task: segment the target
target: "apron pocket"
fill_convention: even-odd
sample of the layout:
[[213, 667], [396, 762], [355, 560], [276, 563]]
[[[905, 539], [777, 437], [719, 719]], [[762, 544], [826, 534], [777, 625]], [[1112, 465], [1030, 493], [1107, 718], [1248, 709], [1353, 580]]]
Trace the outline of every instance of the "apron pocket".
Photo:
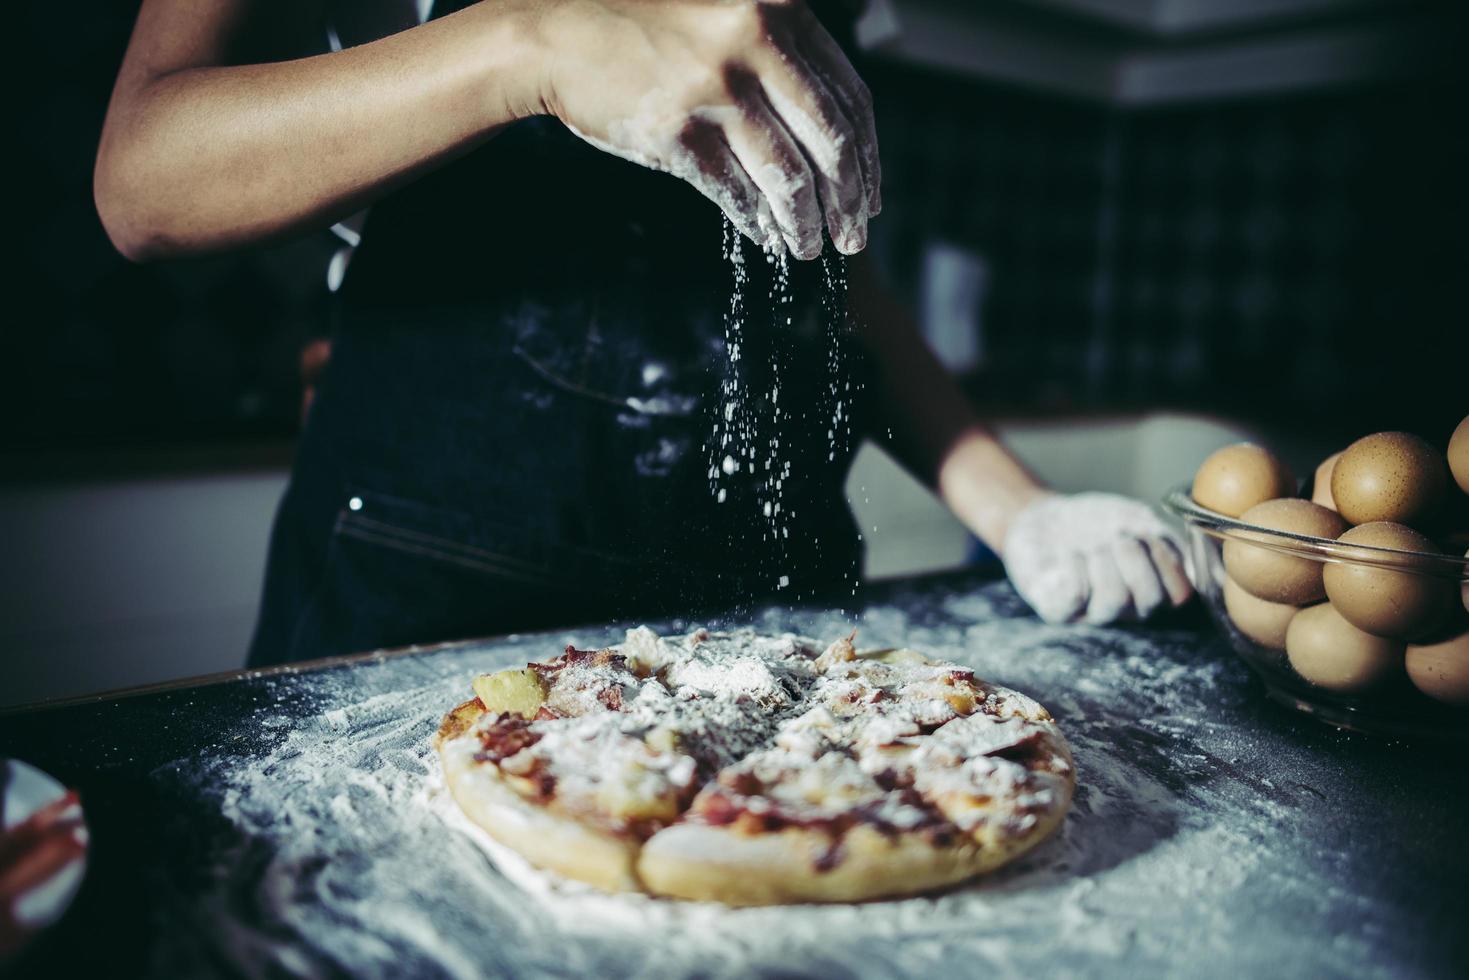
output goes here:
[[358, 491], [351, 494], [334, 523], [320, 585], [298, 623], [291, 641], [291, 659], [352, 653], [582, 623], [605, 616], [602, 598], [553, 572], [547, 554], [537, 558], [525, 535], [507, 534], [505, 548], [483, 545], [492, 531], [476, 520], [473, 544], [460, 537], [471, 523], [470, 517], [389, 496]]
[[333, 534], [458, 567], [465, 570], [549, 588], [571, 588], [564, 575], [557, 574], [551, 548], [536, 541], [522, 529], [508, 523], [492, 521], [382, 493], [352, 489], [346, 506], [339, 513]]

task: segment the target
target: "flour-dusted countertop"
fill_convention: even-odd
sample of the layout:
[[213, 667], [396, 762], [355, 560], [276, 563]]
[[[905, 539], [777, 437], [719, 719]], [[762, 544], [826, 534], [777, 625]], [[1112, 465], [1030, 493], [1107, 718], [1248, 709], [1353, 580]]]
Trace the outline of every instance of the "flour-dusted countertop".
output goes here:
[[1469, 764], [1450, 750], [1339, 733], [1265, 703], [1257, 684], [1195, 615], [1150, 628], [1049, 627], [1030, 616], [1007, 585], [956, 575], [876, 587], [855, 615], [805, 608], [763, 610], [738, 622], [830, 639], [858, 625], [860, 646], [908, 645], [974, 667], [980, 676], [1033, 695], [1053, 710], [1076, 751], [1079, 793], [1063, 831], [1014, 867], [944, 896], [858, 906], [737, 910], [599, 895], [500, 872], [447, 802], [428, 740], [444, 710], [468, 696], [472, 674], [620, 639], [620, 630], [590, 628], [475, 642], [0, 715], [0, 752], [30, 761], [81, 789], [93, 835], [93, 865], [73, 915], [24, 965], [42, 970], [87, 966], [109, 975], [664, 976], [896, 977], [1106, 975], [1433, 977], [1459, 975], [1468, 961], [1469, 843], [1465, 834]]

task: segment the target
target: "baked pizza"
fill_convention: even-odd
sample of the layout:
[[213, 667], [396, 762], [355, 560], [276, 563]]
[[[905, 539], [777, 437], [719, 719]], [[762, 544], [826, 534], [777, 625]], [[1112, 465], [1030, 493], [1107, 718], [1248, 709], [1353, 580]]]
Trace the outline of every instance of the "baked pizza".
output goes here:
[[931, 891], [993, 869], [1036, 845], [1059, 825], [1073, 795], [1074, 768], [1066, 742], [1046, 710], [1026, 696], [979, 680], [967, 669], [902, 649], [858, 652], [849, 636], [824, 647], [794, 635], [767, 637], [747, 631], [664, 637], [638, 627], [616, 648], [566, 651], [552, 660], [475, 678], [475, 697], [448, 713], [435, 738], [449, 790], [468, 818], [533, 864], [603, 889], [739, 905], [856, 901]]

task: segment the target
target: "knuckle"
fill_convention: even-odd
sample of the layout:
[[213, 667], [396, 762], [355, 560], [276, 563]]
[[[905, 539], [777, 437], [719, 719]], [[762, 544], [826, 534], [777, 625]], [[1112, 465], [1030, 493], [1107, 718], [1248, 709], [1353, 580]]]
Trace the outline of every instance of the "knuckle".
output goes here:
[[725, 22], [724, 29], [726, 42], [739, 51], [768, 39], [773, 28], [773, 24], [767, 3], [742, 3], [732, 8]]
[[676, 144], [700, 172], [707, 172], [719, 162], [722, 135], [718, 128], [705, 121], [697, 119], [689, 119], [681, 123], [675, 135]]
[[716, 92], [724, 101], [738, 103], [745, 101], [752, 89], [753, 76], [749, 69], [740, 62], [731, 60], [722, 64], [715, 80]]
[[835, 167], [838, 177], [844, 180], [861, 179], [862, 167], [859, 151], [858, 140], [845, 136], [834, 139], [835, 153]]
[[700, 147], [705, 140], [704, 127], [700, 121], [694, 118], [685, 118], [679, 125], [673, 137], [679, 146], [687, 150], [694, 150]]

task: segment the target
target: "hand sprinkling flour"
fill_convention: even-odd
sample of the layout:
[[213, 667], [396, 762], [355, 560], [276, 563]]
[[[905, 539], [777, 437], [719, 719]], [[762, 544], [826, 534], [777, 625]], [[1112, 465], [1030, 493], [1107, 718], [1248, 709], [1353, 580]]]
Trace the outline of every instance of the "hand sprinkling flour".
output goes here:
[[1017, 591], [1042, 618], [1053, 623], [1082, 619], [1091, 623], [1106, 623], [1120, 619], [1145, 618], [1165, 604], [1180, 605], [1192, 594], [1182, 555], [1174, 534], [1148, 506], [1138, 501], [1111, 494], [1087, 493], [1066, 496], [1050, 494], [1020, 512], [1005, 538], [1004, 557], [1007, 572]]
[[865, 247], [867, 219], [880, 210], [880, 173], [870, 94], [836, 43], [801, 0], [562, 0], [546, 13], [546, 31], [558, 38], [557, 56], [548, 60], [542, 87], [544, 105], [581, 138], [602, 150], [684, 179], [721, 208], [740, 232], [766, 248], [788, 250], [802, 260], [820, 255], [824, 229], [840, 251], [851, 255]]

